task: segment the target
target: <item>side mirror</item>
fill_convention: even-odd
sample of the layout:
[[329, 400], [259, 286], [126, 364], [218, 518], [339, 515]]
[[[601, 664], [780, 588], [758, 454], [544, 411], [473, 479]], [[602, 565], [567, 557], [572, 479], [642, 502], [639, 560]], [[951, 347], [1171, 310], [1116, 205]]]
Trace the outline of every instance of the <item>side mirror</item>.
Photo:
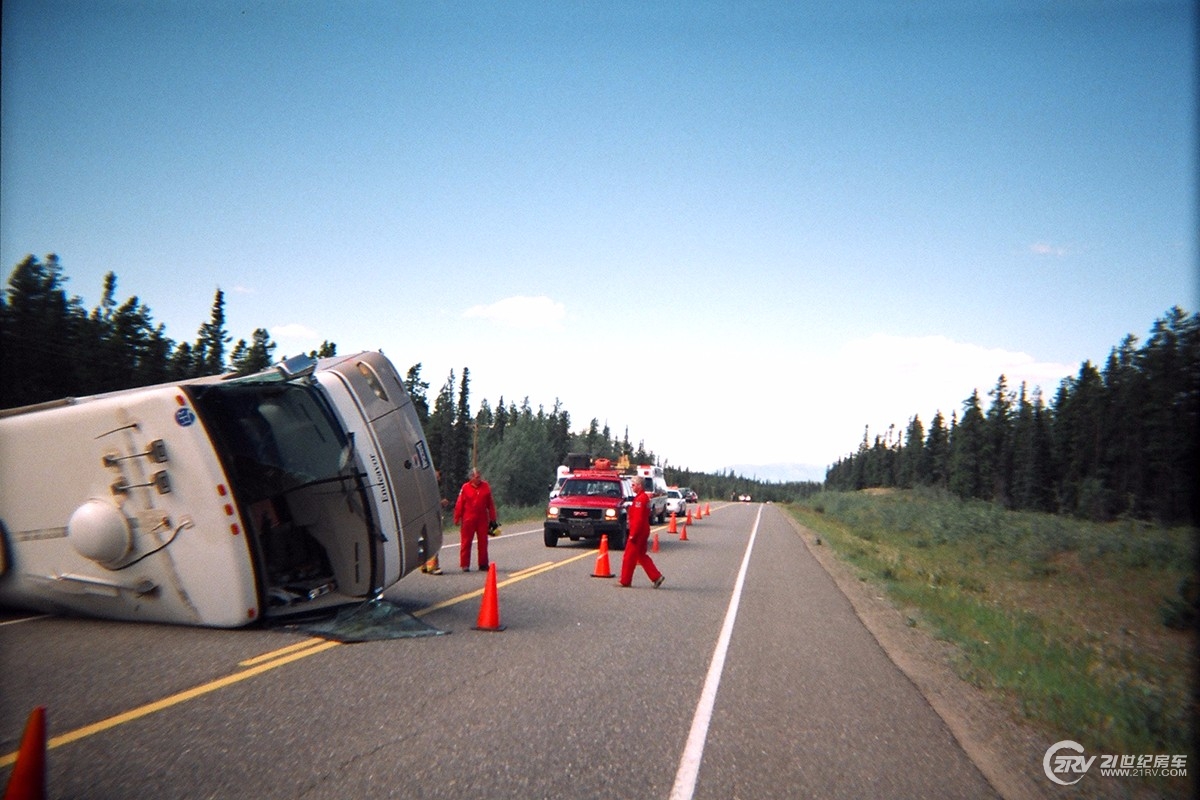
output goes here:
[[290, 381], [310, 376], [315, 372], [317, 361], [314, 357], [305, 354], [289, 358], [280, 362], [276, 367], [286, 381]]

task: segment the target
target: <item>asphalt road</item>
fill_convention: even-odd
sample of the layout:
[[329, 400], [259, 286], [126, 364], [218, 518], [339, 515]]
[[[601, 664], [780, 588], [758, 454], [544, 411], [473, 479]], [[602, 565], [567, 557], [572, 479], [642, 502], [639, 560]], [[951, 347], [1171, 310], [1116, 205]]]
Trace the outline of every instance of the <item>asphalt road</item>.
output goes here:
[[[657, 527], [661, 551], [653, 555], [667, 580], [655, 591], [640, 571], [632, 589], [618, 590], [613, 579], [593, 578], [598, 552], [581, 544], [544, 548], [540, 528], [515, 526], [491, 542], [503, 632], [476, 632], [484, 574], [459, 572], [456, 543], [441, 552], [445, 576], [411, 575], [387, 595], [450, 635], [340, 645], [278, 629], [217, 630], [6, 614], [0, 626], [0, 755], [15, 753], [27, 715], [37, 705], [47, 706], [49, 795], [54, 798], [611, 798], [988, 797], [997, 795], [917, 689], [885, 654], [779, 509], [755, 504], [723, 504], [688, 528], [688, 542]], [[609, 563], [618, 572], [622, 553], [613, 551]], [[0, 771], [6, 781], [12, 759]]]

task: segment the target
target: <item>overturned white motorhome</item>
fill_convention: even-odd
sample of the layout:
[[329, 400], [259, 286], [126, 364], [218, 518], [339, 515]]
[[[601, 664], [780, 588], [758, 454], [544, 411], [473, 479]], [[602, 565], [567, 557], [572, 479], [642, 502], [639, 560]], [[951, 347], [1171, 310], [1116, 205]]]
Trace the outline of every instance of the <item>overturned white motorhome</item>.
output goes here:
[[373, 598], [439, 550], [442, 539], [439, 488], [419, 420], [395, 367], [380, 353], [368, 352], [328, 359], [294, 358], [260, 374], [197, 379], [0, 411], [0, 605], [122, 619], [227, 627]]

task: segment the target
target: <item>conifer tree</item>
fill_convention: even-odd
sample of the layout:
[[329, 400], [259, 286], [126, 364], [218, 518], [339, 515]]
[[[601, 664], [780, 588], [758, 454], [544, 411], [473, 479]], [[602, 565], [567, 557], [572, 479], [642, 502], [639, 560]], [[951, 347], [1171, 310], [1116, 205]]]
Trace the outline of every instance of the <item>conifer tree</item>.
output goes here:
[[260, 372], [269, 368], [273, 362], [273, 355], [276, 345], [270, 338], [269, 332], [263, 328], [258, 328], [253, 332], [251, 344], [247, 344], [244, 339], [239, 339], [231, 353], [230, 362], [232, 368], [238, 375], [246, 375]]
[[949, 486], [954, 493], [965, 498], [985, 498], [989, 492], [984, 461], [985, 438], [986, 434], [985, 421], [976, 389], [965, 402], [963, 418], [953, 430], [950, 449], [950, 463]]
[[168, 371], [172, 380], [180, 380], [193, 377], [197, 374], [196, 359], [192, 345], [186, 341], [177, 344], [170, 357], [168, 365]]
[[599, 422], [597, 418], [593, 417], [590, 422], [588, 427], [582, 437], [582, 451], [591, 454], [596, 455], [599, 448], [600, 440], [600, 435]]
[[1145, 492], [1151, 513], [1156, 519], [1171, 520], [1197, 516], [1197, 458], [1198, 418], [1200, 414], [1200, 313], [1189, 317], [1178, 307], [1174, 307], [1152, 327], [1150, 335], [1140, 355], [1140, 367], [1145, 378], [1140, 419], [1144, 425], [1146, 487]]
[[1145, 393], [1149, 390], [1137, 365], [1137, 338], [1129, 334], [1117, 348], [1111, 350], [1101, 375], [1108, 401], [1105, 407], [1104, 428], [1102, 435], [1105, 440], [1103, 472], [1106, 476], [1118, 511], [1136, 515], [1144, 513], [1144, 498], [1142, 494], [1146, 478], [1146, 427], [1138, 421], [1144, 414], [1143, 404]]
[[448, 378], [441, 388], [435, 400], [428, 424], [425, 429], [427, 443], [434, 461], [442, 476], [443, 486], [453, 499], [461, 483], [451, 470], [455, 462], [453, 433], [455, 416], [454, 395], [455, 371], [451, 370]]
[[930, 485], [944, 488], [948, 487], [950, 458], [949, 433], [940, 409], [933, 418], [925, 449], [928, 466], [925, 472], [926, 482]]
[[558, 398], [556, 398], [549, 420], [549, 441], [552, 453], [553, 464], [560, 464], [565, 462], [567, 454], [570, 450], [571, 437], [570, 426], [570, 416]]
[[1017, 408], [1013, 425], [1012, 504], [1014, 508], [1038, 511], [1055, 511], [1055, 480], [1052, 468], [1050, 437], [1047, 429], [1044, 405], [1039, 388], [1035, 389], [1032, 396], [1028, 396], [1026, 385], [1022, 382], [1017, 401]]
[[919, 417], [915, 414], [911, 419], [905, 435], [905, 440], [900, 451], [897, 478], [897, 485], [903, 488], [911, 488], [923, 482], [922, 468], [925, 461], [925, 438], [924, 429]]
[[114, 390], [145, 385], [155, 382], [164, 372], [156, 362], [161, 356], [161, 349], [156, 342], [156, 335], [162, 332], [154, 328], [150, 311], [135, 295], [121, 305], [112, 315], [107, 334], [110, 343], [107, 349], [112, 353], [106, 390]]
[[404, 382], [404, 386], [413, 404], [419, 420], [424, 427], [429, 421], [429, 406], [427, 394], [429, 383], [421, 380], [420, 375], [422, 365], [419, 361], [408, 369]]
[[1060, 498], [1065, 509], [1084, 517], [1102, 519], [1107, 515], [1110, 503], [1104, 486], [1103, 463], [1105, 403], [1102, 380], [1098, 371], [1090, 361], [1085, 361], [1076, 377], [1062, 381], [1053, 410], [1054, 418], [1053, 428], [1056, 458], [1061, 470]]
[[494, 441], [503, 441], [507, 427], [511, 416], [510, 411], [506, 408], [502, 394], [498, 401], [494, 417], [493, 427], [494, 431]]
[[454, 416], [453, 437], [453, 455], [448, 465], [451, 477], [455, 478], [457, 485], [465, 482], [469, 476], [469, 471], [474, 465], [472, 461], [474, 442], [474, 428], [469, 408], [469, 369], [464, 367]]
[[225, 347], [232, 339], [225, 330], [224, 293], [219, 287], [215, 293], [209, 321], [201, 325], [193, 351], [196, 376], [218, 375], [225, 371]]
[[609, 424], [608, 425], [607, 419], [601, 431], [601, 444], [599, 450], [594, 454], [598, 457], [609, 458], [615, 460], [619, 457], [619, 453], [615, 445]]
[[985, 487], [993, 500], [1005, 506], [1011, 505], [1010, 498], [1013, 466], [1012, 437], [1013, 397], [1008, 388], [1006, 376], [1001, 374], [996, 385], [989, 393], [991, 403], [985, 418], [986, 423], [983, 454], [984, 470], [983, 478], [991, 484]]
[[101, 292], [101, 300], [83, 323], [74, 360], [76, 365], [76, 378], [80, 386], [94, 387], [99, 392], [122, 386], [122, 378], [125, 356], [120, 343], [112, 333], [113, 315], [116, 308], [116, 275], [110, 271], [104, 276]]
[[32, 255], [27, 256], [14, 269], [8, 281], [0, 347], [0, 396], [5, 407], [35, 403], [81, 393], [74, 378], [75, 356], [79, 348], [81, 332], [86, 315], [78, 298], [68, 296], [65, 288], [66, 280], [57, 255], [51, 254], [42, 262]]

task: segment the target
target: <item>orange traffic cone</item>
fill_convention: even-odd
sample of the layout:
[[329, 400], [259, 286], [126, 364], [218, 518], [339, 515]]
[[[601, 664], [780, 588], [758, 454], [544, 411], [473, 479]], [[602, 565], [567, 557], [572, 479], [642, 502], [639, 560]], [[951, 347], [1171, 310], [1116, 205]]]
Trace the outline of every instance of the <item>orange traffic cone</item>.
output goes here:
[[653, 538], [651, 552], [659, 553], [659, 540], [657, 532], [655, 532]]
[[505, 630], [505, 626], [500, 624], [497, 591], [496, 564], [492, 563], [489, 567], [481, 606], [475, 630], [496, 632]]
[[682, 527], [679, 541], [688, 541], [687, 530], [687, 524], [685, 523]]
[[28, 719], [15, 764], [4, 793], [4, 800], [46, 800], [46, 737], [45, 706], [40, 706], [35, 708]]
[[690, 508], [689, 508], [687, 512], [686, 520], [686, 524], [692, 524], [693, 520]]
[[677, 516], [676, 512], [671, 512], [669, 525], [668, 532], [673, 534], [677, 533]]
[[711, 505], [707, 503], [705, 507], [706, 515], [711, 515]]
[[705, 516], [704, 512], [703, 507], [698, 504], [697, 507], [697, 519], [701, 519]]
[[610, 578], [614, 577], [610, 567], [608, 541], [607, 534], [602, 535], [595, 570], [591, 577]]

